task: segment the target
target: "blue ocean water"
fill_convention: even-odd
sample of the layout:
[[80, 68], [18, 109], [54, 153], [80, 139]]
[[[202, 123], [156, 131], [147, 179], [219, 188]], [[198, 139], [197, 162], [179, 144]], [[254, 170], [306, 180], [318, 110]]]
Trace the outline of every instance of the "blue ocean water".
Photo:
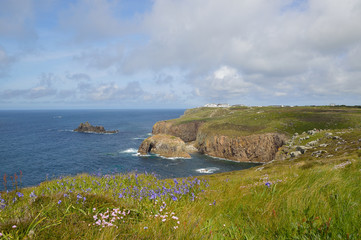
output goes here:
[[[75, 175], [80, 173], [103, 174], [134, 171], [143, 172], [154, 172], [162, 178], [175, 177], [183, 177], [245, 169], [257, 165], [246, 163], [238, 163], [196, 154], [192, 155], [192, 159], [166, 159], [155, 156], [139, 157], [136, 153], [141, 142], [150, 135], [154, 123], [158, 121], [176, 118], [183, 114], [184, 110], [65, 110], [13, 111], [0, 111], [0, 190], [4, 190], [4, 173], [8, 176], [8, 189], [12, 183], [9, 177], [22, 172], [21, 187], [37, 185], [44, 180], [66, 175]], [[101, 134], [72, 132], [82, 122], [88, 121], [93, 125], [102, 125], [107, 130], [119, 130], [118, 134]]]

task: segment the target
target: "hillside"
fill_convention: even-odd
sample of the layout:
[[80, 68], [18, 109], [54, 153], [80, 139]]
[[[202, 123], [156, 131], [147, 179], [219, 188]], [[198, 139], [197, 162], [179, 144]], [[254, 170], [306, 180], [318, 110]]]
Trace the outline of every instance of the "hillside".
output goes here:
[[[204, 121], [201, 130], [217, 133], [235, 135], [279, 133], [287, 136], [287, 142], [278, 151], [273, 161], [251, 169], [184, 179], [172, 179], [160, 180], [151, 174], [136, 174], [93, 176], [88, 175], [70, 176], [45, 182], [36, 187], [17, 189], [15, 182], [9, 182], [7, 186], [10, 191], [0, 193], [0, 239], [361, 239], [361, 193], [360, 189], [361, 175], [361, 109], [344, 107], [309, 107], [307, 108], [247, 108], [213, 109], [207, 108], [188, 110], [182, 118], [168, 121], [175, 125], [198, 121]], [[234, 129], [239, 129], [235, 133], [224, 126], [230, 126]], [[253, 133], [248, 126], [252, 126], [256, 129]]]

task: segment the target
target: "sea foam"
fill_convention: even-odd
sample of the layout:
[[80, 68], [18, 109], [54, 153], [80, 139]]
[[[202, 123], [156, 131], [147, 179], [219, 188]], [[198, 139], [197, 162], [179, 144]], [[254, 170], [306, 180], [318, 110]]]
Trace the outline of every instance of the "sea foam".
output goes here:
[[213, 173], [216, 171], [220, 170], [219, 168], [215, 167], [207, 167], [209, 168], [204, 168], [196, 169], [197, 172], [202, 173], [210, 173], [208, 174]]
[[133, 154], [138, 152], [138, 150], [134, 148], [130, 148], [122, 151], [119, 152], [122, 153], [133, 153]]

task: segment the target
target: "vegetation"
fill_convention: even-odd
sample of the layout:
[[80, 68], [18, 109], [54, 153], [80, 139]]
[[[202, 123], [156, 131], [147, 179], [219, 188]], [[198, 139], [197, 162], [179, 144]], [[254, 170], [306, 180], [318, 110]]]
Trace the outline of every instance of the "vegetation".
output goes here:
[[[8, 192], [0, 192], [0, 239], [361, 239], [361, 129], [357, 120], [361, 113], [355, 108], [340, 108], [318, 107], [316, 108], [304, 108], [303, 115], [292, 108], [222, 109], [226, 114], [230, 124], [251, 126], [252, 116], [264, 116], [267, 121], [260, 118], [265, 127], [262, 131], [276, 125], [279, 130], [290, 135], [297, 131], [286, 145], [281, 148], [274, 162], [246, 170], [204, 176], [196, 178], [158, 180], [155, 175], [131, 173], [123, 175], [112, 175], [96, 176], [84, 174], [73, 177], [66, 177], [45, 182], [36, 187], [17, 189], [16, 184], [7, 183]], [[203, 119], [215, 109], [199, 109], [185, 115], [181, 121], [191, 121], [195, 119]], [[223, 114], [215, 120], [207, 120], [211, 124], [227, 123]], [[297, 156], [290, 155], [301, 146], [307, 146], [307, 151]], [[316, 130], [310, 133], [301, 133], [316, 127], [329, 130]], [[232, 117], [232, 110], [234, 115], [243, 116], [244, 122]], [[278, 123], [271, 120], [279, 118], [280, 115], [285, 117]]]
[[259, 133], [276, 132], [291, 135], [296, 132], [300, 133], [314, 128], [321, 129], [342, 129], [350, 127], [361, 127], [361, 109], [357, 107], [335, 106], [336, 107], [324, 106], [313, 107], [242, 107], [220, 108], [198, 108], [189, 110], [180, 118], [172, 120], [176, 124], [186, 123], [192, 121], [202, 121], [206, 123], [202, 128], [202, 132], [207, 133], [207, 132], [221, 134], [231, 136], [241, 136]]

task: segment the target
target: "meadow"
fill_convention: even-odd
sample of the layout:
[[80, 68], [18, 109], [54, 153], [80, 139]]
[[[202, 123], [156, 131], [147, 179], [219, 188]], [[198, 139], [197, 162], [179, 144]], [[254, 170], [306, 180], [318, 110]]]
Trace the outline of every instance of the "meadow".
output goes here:
[[[317, 130], [312, 136], [305, 133], [295, 134], [288, 143], [281, 148], [275, 160], [269, 163], [246, 170], [187, 178], [159, 180], [155, 174], [133, 172], [126, 174], [94, 175], [84, 174], [53, 179], [42, 183], [38, 186], [21, 188], [21, 173], [15, 176], [6, 176], [2, 181], [7, 190], [0, 193], [0, 239], [361, 239], [361, 128], [353, 122], [359, 112], [357, 108], [355, 113], [350, 113], [339, 116], [324, 115], [335, 120], [327, 122], [332, 128], [328, 130]], [[308, 117], [306, 123], [297, 125], [292, 117], [293, 125], [277, 124], [283, 127], [282, 131], [295, 132], [294, 127], [298, 130], [308, 127], [309, 123], [320, 122], [320, 118]], [[304, 154], [291, 157], [290, 153], [299, 145], [311, 146]], [[225, 119], [220, 117], [218, 124]], [[257, 116], [263, 113], [251, 113]], [[265, 116], [272, 117], [271, 112]], [[353, 128], [348, 127], [353, 123]]]

